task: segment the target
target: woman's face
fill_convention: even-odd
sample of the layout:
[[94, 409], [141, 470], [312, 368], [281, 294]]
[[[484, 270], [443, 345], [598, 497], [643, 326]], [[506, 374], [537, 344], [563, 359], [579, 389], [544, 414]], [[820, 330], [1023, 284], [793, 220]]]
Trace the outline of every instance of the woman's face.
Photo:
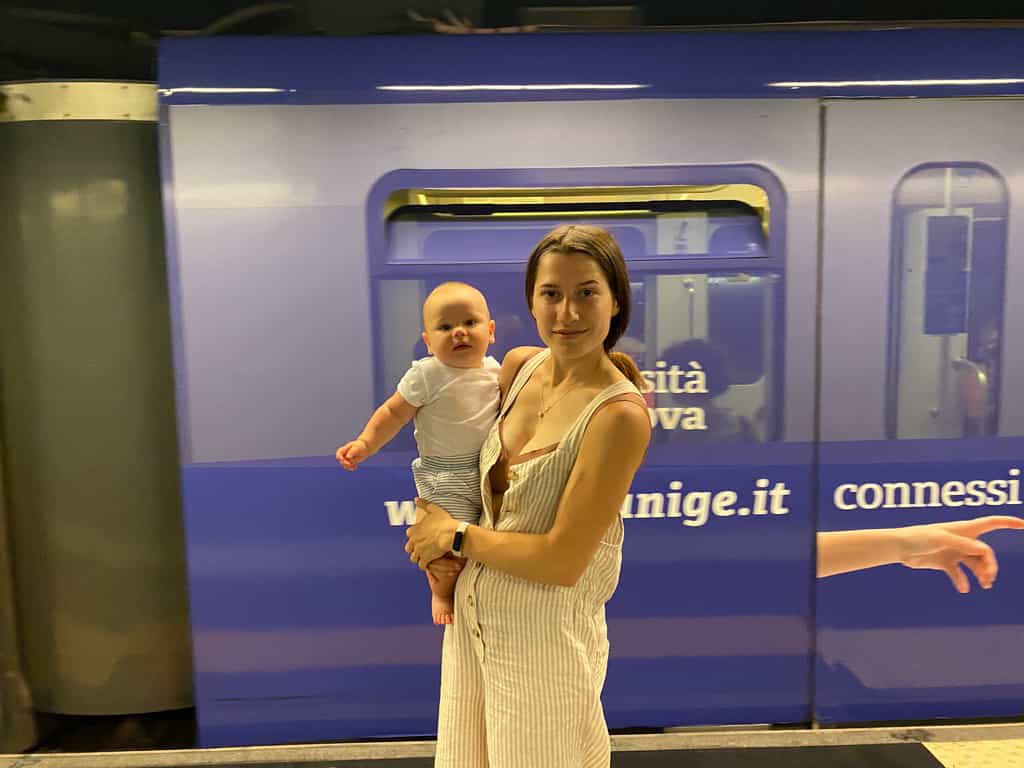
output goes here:
[[619, 311], [606, 277], [596, 262], [588, 255], [578, 252], [549, 251], [542, 256], [539, 262], [533, 293], [531, 312], [535, 319], [540, 337], [556, 355], [569, 359], [583, 357], [602, 347], [608, 332], [612, 317]]

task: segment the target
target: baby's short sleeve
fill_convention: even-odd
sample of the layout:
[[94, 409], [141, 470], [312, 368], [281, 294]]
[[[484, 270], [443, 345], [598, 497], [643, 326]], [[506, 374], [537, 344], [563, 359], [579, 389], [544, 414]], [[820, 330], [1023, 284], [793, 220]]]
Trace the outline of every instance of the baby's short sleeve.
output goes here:
[[404, 374], [397, 387], [398, 393], [411, 405], [418, 408], [424, 405], [428, 398], [428, 386], [426, 374], [422, 361], [414, 361], [408, 371]]

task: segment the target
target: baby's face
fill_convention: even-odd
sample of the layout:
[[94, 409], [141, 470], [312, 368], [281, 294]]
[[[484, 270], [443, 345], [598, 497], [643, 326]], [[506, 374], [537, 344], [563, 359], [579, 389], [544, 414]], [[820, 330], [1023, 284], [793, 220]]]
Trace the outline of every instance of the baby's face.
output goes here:
[[439, 359], [443, 364], [458, 368], [481, 368], [489, 344], [494, 342], [494, 324], [490, 317], [486, 302], [479, 292], [467, 286], [450, 286], [431, 295], [424, 307], [424, 328], [423, 339], [429, 352]]

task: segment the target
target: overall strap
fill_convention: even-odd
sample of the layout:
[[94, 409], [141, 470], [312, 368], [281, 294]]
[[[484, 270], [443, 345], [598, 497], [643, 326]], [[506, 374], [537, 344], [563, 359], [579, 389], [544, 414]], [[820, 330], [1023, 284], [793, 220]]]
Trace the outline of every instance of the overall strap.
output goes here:
[[564, 447], [576, 452], [591, 418], [602, 405], [608, 401], [626, 394], [635, 394], [639, 397], [643, 397], [636, 386], [628, 380], [624, 380], [611, 385], [594, 397], [588, 405], [580, 414], [575, 422], [570, 428], [563, 439], [562, 443]]

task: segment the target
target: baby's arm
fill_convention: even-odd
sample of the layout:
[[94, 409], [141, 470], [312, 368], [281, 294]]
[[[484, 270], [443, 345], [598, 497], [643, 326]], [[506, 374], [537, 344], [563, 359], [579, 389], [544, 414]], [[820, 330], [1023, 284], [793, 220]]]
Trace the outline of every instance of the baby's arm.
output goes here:
[[375, 454], [395, 436], [413, 417], [418, 409], [403, 398], [401, 394], [396, 392], [375, 411], [357, 438], [338, 448], [336, 458], [343, 467], [349, 470], [355, 470], [358, 464]]

